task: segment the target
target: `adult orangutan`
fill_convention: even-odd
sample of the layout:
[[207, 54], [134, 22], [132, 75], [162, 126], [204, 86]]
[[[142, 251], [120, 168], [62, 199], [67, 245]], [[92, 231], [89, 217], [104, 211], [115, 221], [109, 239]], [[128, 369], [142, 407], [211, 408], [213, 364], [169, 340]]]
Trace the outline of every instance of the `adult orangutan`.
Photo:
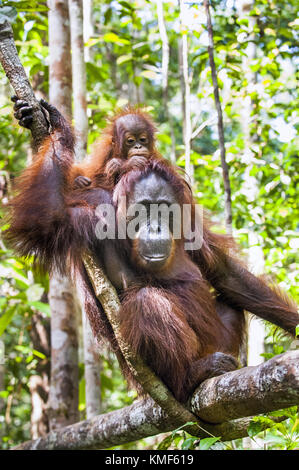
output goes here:
[[[56, 267], [65, 272], [68, 259], [83, 289], [86, 309], [95, 337], [107, 337], [117, 355], [124, 374], [130, 383], [134, 381], [117, 345], [112, 330], [93, 291], [81, 261], [82, 250], [89, 249], [97, 261], [103, 264], [108, 276], [119, 292], [121, 303], [120, 317], [122, 333], [135, 352], [139, 353], [170, 389], [178, 400], [185, 401], [199, 383], [209, 377], [235, 369], [242, 339], [244, 322], [243, 308], [281, 327], [293, 335], [299, 320], [296, 306], [286, 296], [254, 276], [235, 258], [230, 255], [228, 237], [212, 233], [204, 224], [201, 248], [186, 252], [184, 237], [174, 238], [173, 223], [159, 215], [150, 218], [148, 209], [154, 204], [170, 206], [177, 204], [180, 208], [193, 202], [190, 190], [183, 178], [156, 159], [150, 157], [147, 165], [124, 171], [113, 191], [94, 185], [79, 189], [73, 189], [73, 137], [70, 127], [56, 109], [42, 100], [41, 105], [49, 112], [52, 133], [45, 141], [30, 167], [25, 170], [18, 183], [17, 194], [11, 204], [11, 225], [5, 235], [20, 255], [33, 255], [45, 267]], [[145, 209], [145, 216], [138, 222], [134, 238], [100, 239], [98, 225], [114, 225], [115, 218], [104, 218], [104, 212], [96, 209], [101, 203], [106, 208], [113, 203], [117, 210], [117, 219], [125, 219], [128, 228], [131, 221], [126, 210], [137, 204]], [[17, 100], [18, 117], [23, 120], [22, 105]], [[27, 119], [30, 126], [30, 112]]]

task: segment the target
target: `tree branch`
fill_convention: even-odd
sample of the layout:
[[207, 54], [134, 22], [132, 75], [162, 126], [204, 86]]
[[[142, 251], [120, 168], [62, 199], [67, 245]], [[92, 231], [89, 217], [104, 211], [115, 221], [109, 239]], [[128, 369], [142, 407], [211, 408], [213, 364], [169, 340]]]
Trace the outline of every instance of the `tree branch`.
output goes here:
[[209, 39], [209, 44], [208, 49], [211, 72], [214, 92], [214, 96], [218, 119], [218, 129], [221, 163], [223, 175], [224, 188], [225, 196], [225, 211], [226, 225], [227, 231], [231, 233], [232, 216], [231, 199], [231, 191], [228, 166], [226, 161], [225, 146], [224, 136], [223, 119], [218, 86], [217, 73], [214, 58], [214, 50], [213, 31], [211, 18], [209, 6], [209, 0], [204, 0], [204, 5], [206, 13], [207, 19], [207, 27]]
[[292, 406], [299, 405], [299, 350], [297, 351], [290, 351], [275, 357], [258, 366], [247, 367], [208, 380], [201, 384], [192, 398], [191, 407], [194, 413], [204, 420], [211, 423], [218, 423], [241, 417], [268, 412]]
[[[83, 257], [85, 267], [87, 271], [95, 293], [105, 312], [114, 332], [117, 342], [124, 357], [132, 373], [137, 381], [141, 384], [143, 388], [167, 414], [172, 420], [173, 428], [181, 426], [188, 422], [195, 422], [199, 419], [174, 398], [174, 397], [168, 389], [156, 376], [149, 367], [145, 364], [141, 358], [133, 353], [130, 346], [122, 336], [120, 330], [119, 314], [120, 302], [114, 288], [103, 271], [94, 261], [90, 254]], [[194, 435], [198, 435], [199, 429], [198, 424], [188, 425], [187, 431]]]
[[213, 124], [217, 120], [217, 116], [212, 116], [212, 117], [208, 119], [201, 124], [192, 132], [191, 136], [191, 140], [193, 140], [207, 127]]
[[[216, 436], [221, 436], [222, 442], [248, 436], [247, 429], [254, 414], [263, 412], [272, 411], [291, 406], [297, 406], [299, 402], [299, 351], [291, 351], [276, 357], [258, 366], [245, 368], [225, 374], [221, 376], [206, 380], [197, 390], [193, 396], [191, 403], [193, 412], [211, 423], [202, 425], [198, 433], [199, 437]], [[44, 438], [26, 442], [14, 448], [21, 450], [32, 449], [102, 449], [134, 441], [146, 437], [173, 430], [173, 421], [151, 398], [137, 401], [133, 405], [69, 426], [58, 431], [50, 433]], [[233, 418], [237, 419], [225, 421], [220, 424], [209, 424], [215, 422]], [[270, 424], [265, 424], [265, 430]]]
[[28, 102], [29, 106], [33, 106], [33, 123], [31, 129], [34, 149], [36, 150], [48, 134], [48, 124], [42, 111], [39, 103], [34, 94], [34, 92], [26, 75], [26, 73], [20, 61], [14, 41], [13, 36], [13, 32], [10, 24], [7, 20], [0, 24], [0, 60], [7, 77], [11, 84], [18, 98]]

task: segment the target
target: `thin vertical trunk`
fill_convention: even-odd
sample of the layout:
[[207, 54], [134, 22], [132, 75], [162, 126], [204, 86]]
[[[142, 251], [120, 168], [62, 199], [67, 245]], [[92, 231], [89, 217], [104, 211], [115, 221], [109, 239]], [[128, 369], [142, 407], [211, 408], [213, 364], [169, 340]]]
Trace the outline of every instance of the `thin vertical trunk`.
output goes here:
[[68, 0], [48, 0], [49, 14], [49, 76], [50, 90], [49, 88], [50, 101], [65, 115], [70, 119], [72, 115], [71, 109], [72, 97], [72, 68], [70, 50], [70, 29], [68, 7]]
[[[68, 279], [55, 274], [50, 278], [49, 301], [51, 309], [51, 381], [49, 401], [49, 408], [50, 430], [58, 429], [78, 421], [79, 417], [78, 406], [78, 349], [77, 326], [74, 299], [71, 286]], [[72, 94], [70, 40], [68, 5], [68, 0], [48, 0], [49, 12], [49, 46], [50, 62], [49, 66], [50, 84], [50, 100], [66, 117], [71, 118], [71, 102]]]
[[40, 312], [33, 315], [32, 320], [32, 327], [30, 331], [30, 335], [34, 349], [44, 354], [46, 358], [39, 361], [36, 371], [37, 375], [32, 375], [29, 380], [29, 386], [31, 397], [31, 403], [32, 407], [31, 416], [31, 435], [33, 440], [44, 436], [49, 432], [49, 422], [47, 406], [49, 395], [50, 371], [50, 356], [51, 352], [50, 325], [50, 319]]
[[165, 24], [163, 10], [163, 0], [156, 0], [157, 7], [157, 11], [158, 23], [159, 31], [162, 43], [162, 92], [163, 104], [165, 119], [170, 127], [171, 143], [171, 149], [170, 158], [173, 163], [177, 162], [176, 161], [175, 148], [175, 136], [171, 117], [170, 115], [168, 101], [169, 101], [168, 84], [169, 60], [169, 43]]
[[[260, 364], [264, 360], [261, 354], [265, 353], [264, 342], [266, 333], [264, 324], [257, 318], [251, 315], [248, 325], [248, 353], [247, 366], [254, 366]], [[261, 275], [264, 271], [264, 256], [262, 248], [259, 243], [258, 235], [251, 230], [248, 234], [249, 249], [248, 254], [248, 260], [250, 268], [255, 275]]]
[[[48, 389], [49, 383], [46, 376], [36, 375], [32, 375], [29, 379], [29, 387], [31, 398], [31, 438], [36, 439], [40, 437], [45, 437], [49, 430], [49, 423], [47, 418], [46, 407], [46, 403], [42, 395], [41, 391], [44, 391]], [[49, 396], [46, 393], [44, 397], [45, 399]]]
[[210, 12], [209, 5], [209, 0], [204, 0], [204, 4], [207, 20], [207, 27], [209, 39], [209, 43], [208, 50], [214, 93], [215, 104], [218, 118], [218, 129], [220, 152], [224, 186], [225, 198], [225, 219], [227, 231], [231, 233], [232, 229], [232, 219], [231, 196], [231, 191], [228, 166], [226, 161], [225, 146], [224, 135], [223, 120], [217, 77], [217, 73], [214, 58], [214, 50], [213, 31]]
[[[84, 0], [83, 2], [82, 0], [83, 6], [83, 35], [84, 43], [86, 43], [94, 34], [94, 26], [92, 18], [92, 16], [93, 0]], [[92, 54], [89, 46], [84, 48], [84, 53], [85, 61], [88, 62], [92, 59]]]
[[184, 0], [180, 0], [180, 11], [181, 55], [181, 64], [180, 68], [182, 76], [182, 80], [184, 84], [184, 119], [185, 123], [184, 128], [185, 130], [184, 135], [185, 157], [185, 169], [186, 173], [193, 183], [193, 169], [191, 163], [191, 140], [192, 132], [191, 117], [190, 94], [190, 88], [188, 68], [188, 42], [187, 31], [183, 31], [184, 25], [184, 13], [186, 6]]
[[83, 331], [84, 353], [84, 365], [85, 387], [86, 416], [87, 420], [101, 413], [101, 379], [100, 374], [101, 366], [95, 340], [92, 333], [88, 318], [84, 310], [82, 308], [82, 323]]
[[186, 126], [186, 117], [185, 96], [185, 86], [183, 70], [183, 62], [182, 43], [182, 39], [181, 35], [179, 35], [178, 40], [178, 51], [179, 71], [180, 82], [181, 100], [181, 104], [183, 123], [182, 127], [183, 129], [183, 141], [185, 141], [185, 136], [186, 132], [185, 128]]
[[77, 160], [82, 161], [86, 155], [87, 147], [88, 122], [86, 96], [86, 70], [84, 58], [83, 25], [83, 0], [69, 0], [70, 27], [71, 35], [72, 65], [72, 73], [73, 91], [74, 103], [73, 114], [76, 137], [76, 148], [75, 148]]
[[[76, 154], [76, 160], [82, 161], [86, 154], [88, 129], [87, 109], [86, 98], [86, 76], [84, 56], [83, 29], [83, 0], [69, 0], [69, 5], [71, 32], [72, 66], [73, 82], [74, 110], [74, 119], [75, 131], [77, 139]], [[100, 413], [101, 404], [100, 397], [100, 367], [99, 362], [93, 353], [95, 343], [87, 317], [83, 307], [81, 307], [82, 315], [83, 342], [84, 350], [85, 378], [86, 415], [87, 420]]]
[[158, 23], [159, 31], [162, 43], [162, 90], [163, 101], [164, 109], [166, 110], [168, 103], [168, 80], [169, 58], [169, 43], [164, 20], [163, 7], [163, 0], [156, 0], [157, 7], [157, 11]]
[[76, 314], [73, 295], [69, 280], [56, 274], [50, 278], [49, 301], [51, 312], [51, 380], [49, 400], [49, 409], [50, 430], [54, 430], [79, 421], [78, 404], [78, 344]]
[[139, 76], [140, 71], [138, 67], [133, 61], [132, 65], [133, 79], [129, 83], [129, 101], [130, 103], [138, 105], [144, 103], [144, 91], [143, 80], [140, 84], [136, 84], [134, 78]]
[[[247, 163], [244, 180], [248, 189], [248, 198], [255, 200], [258, 196], [259, 189], [256, 178], [250, 175], [254, 165], [253, 161], [255, 154], [251, 151], [251, 147], [255, 142], [256, 134], [252, 135], [251, 131], [253, 104], [249, 91], [245, 88], [243, 92], [241, 107], [241, 122], [244, 138], [244, 146], [247, 157]], [[256, 55], [256, 46], [254, 42], [254, 33], [255, 17], [249, 16], [248, 12], [252, 9], [253, 4], [253, 0], [240, 0], [238, 4], [238, 9], [241, 16], [247, 15], [252, 41], [249, 41], [242, 59], [242, 67], [248, 86], [250, 87], [257, 82], [257, 78], [256, 73], [251, 70], [250, 66]], [[252, 316], [248, 325], [248, 365], [252, 366], [260, 364], [263, 360], [262, 355], [264, 352], [265, 326], [261, 321]], [[249, 247], [248, 254], [248, 258], [249, 264], [252, 270], [257, 276], [264, 272], [265, 264], [263, 250], [261, 246], [258, 234], [251, 230], [248, 233], [248, 243]]]
[[[0, 338], [0, 391], [4, 391], [5, 387], [4, 374], [4, 343]], [[0, 411], [1, 413], [3, 406], [4, 408], [4, 400], [0, 395]], [[0, 439], [2, 434], [1, 431], [1, 426], [0, 428]]]

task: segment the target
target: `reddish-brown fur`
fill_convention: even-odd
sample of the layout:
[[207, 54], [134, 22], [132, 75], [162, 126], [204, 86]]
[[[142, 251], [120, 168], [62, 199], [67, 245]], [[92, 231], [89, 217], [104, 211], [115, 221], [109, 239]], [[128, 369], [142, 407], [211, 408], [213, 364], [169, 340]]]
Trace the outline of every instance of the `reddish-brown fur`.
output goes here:
[[[105, 129], [103, 130], [101, 138], [96, 143], [92, 155], [83, 163], [73, 165], [72, 172], [72, 177], [74, 181], [77, 176], [87, 176], [92, 182], [92, 186], [104, 186], [111, 189], [115, 186], [115, 179], [117, 175], [127, 172], [136, 168], [142, 168], [147, 165], [146, 158], [137, 156], [129, 159], [123, 154], [121, 147], [122, 137], [118, 134], [117, 125], [117, 121], [122, 118], [132, 114], [138, 117], [145, 127], [147, 131], [149, 139], [148, 149], [152, 159], [157, 159], [161, 165], [165, 164], [168, 165], [168, 161], [162, 158], [156, 148], [154, 136], [156, 131], [156, 127], [149, 114], [137, 106], [130, 106], [128, 105], [114, 115]], [[109, 162], [113, 159], [118, 159], [120, 166], [116, 167], [113, 165], [109, 166]]]
[[149, 150], [151, 154], [158, 157], [158, 153], [155, 147], [154, 136], [156, 128], [150, 116], [140, 108], [136, 106], [126, 106], [112, 117], [107, 127], [103, 130], [101, 138], [96, 143], [92, 155], [87, 161], [80, 164], [73, 165], [72, 172], [72, 177], [75, 181], [76, 176], [87, 176], [95, 186], [99, 185], [107, 187], [113, 187], [115, 183], [116, 169], [107, 165], [112, 159], [120, 159], [120, 166], [117, 170], [117, 172], [131, 168], [144, 164], [144, 157], [135, 158], [135, 163], [127, 161], [127, 157], [123, 155], [121, 147], [121, 137], [118, 133], [116, 122], [121, 118], [132, 114], [138, 116], [144, 124], [148, 134], [149, 140]]
[[[122, 356], [109, 323], [93, 291], [81, 261], [82, 250], [87, 248], [92, 251], [95, 258], [102, 262], [104, 251], [114, 248], [124, 267], [129, 266], [134, 276], [129, 287], [120, 291], [121, 301], [120, 317], [122, 333], [133, 349], [140, 354], [167, 385], [178, 399], [184, 401], [198, 383], [210, 376], [234, 369], [242, 340], [244, 321], [243, 308], [280, 326], [294, 335], [299, 318], [295, 304], [278, 290], [274, 289], [250, 273], [232, 254], [233, 241], [228, 237], [213, 233], [205, 220], [202, 247], [188, 254], [183, 248], [183, 240], [175, 242], [176, 252], [163, 271], [155, 273], [144, 272], [141, 267], [135, 264], [136, 251], [129, 240], [101, 241], [96, 239], [94, 230], [97, 219], [94, 214], [95, 207], [101, 202], [113, 202], [118, 203], [120, 196], [131, 193], [134, 186], [146, 173], [153, 172], [158, 174], [174, 189], [179, 204], [194, 203], [190, 189], [183, 179], [171, 165], [154, 154], [148, 161], [147, 165], [124, 172], [114, 192], [95, 186], [82, 190], [73, 190], [73, 144], [71, 131], [63, 119], [55, 115], [52, 124], [55, 131], [45, 143], [32, 165], [25, 171], [18, 184], [17, 194], [11, 204], [11, 225], [5, 236], [21, 255], [34, 255], [45, 268], [57, 267], [68, 272], [66, 261], [70, 260], [78, 280], [87, 313], [95, 336], [108, 339], [118, 358], [123, 371], [129, 382], [135, 382]], [[100, 175], [101, 167], [93, 166], [94, 175]]]

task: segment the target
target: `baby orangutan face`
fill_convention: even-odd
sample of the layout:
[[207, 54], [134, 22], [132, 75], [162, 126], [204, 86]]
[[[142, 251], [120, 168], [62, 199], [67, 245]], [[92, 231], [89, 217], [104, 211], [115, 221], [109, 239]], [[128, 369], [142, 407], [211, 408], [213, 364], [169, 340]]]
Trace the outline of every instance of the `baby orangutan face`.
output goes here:
[[153, 145], [153, 137], [149, 133], [147, 123], [143, 117], [136, 114], [129, 114], [119, 118], [116, 122], [116, 139], [120, 142], [121, 154], [121, 159], [128, 159], [134, 156], [140, 156], [148, 158], [150, 156]]
[[150, 153], [149, 150], [149, 141], [148, 136], [146, 131], [144, 131], [140, 133], [132, 132], [126, 132], [125, 139], [125, 144], [127, 151], [127, 158], [129, 158], [136, 155], [141, 156], [148, 157]]

